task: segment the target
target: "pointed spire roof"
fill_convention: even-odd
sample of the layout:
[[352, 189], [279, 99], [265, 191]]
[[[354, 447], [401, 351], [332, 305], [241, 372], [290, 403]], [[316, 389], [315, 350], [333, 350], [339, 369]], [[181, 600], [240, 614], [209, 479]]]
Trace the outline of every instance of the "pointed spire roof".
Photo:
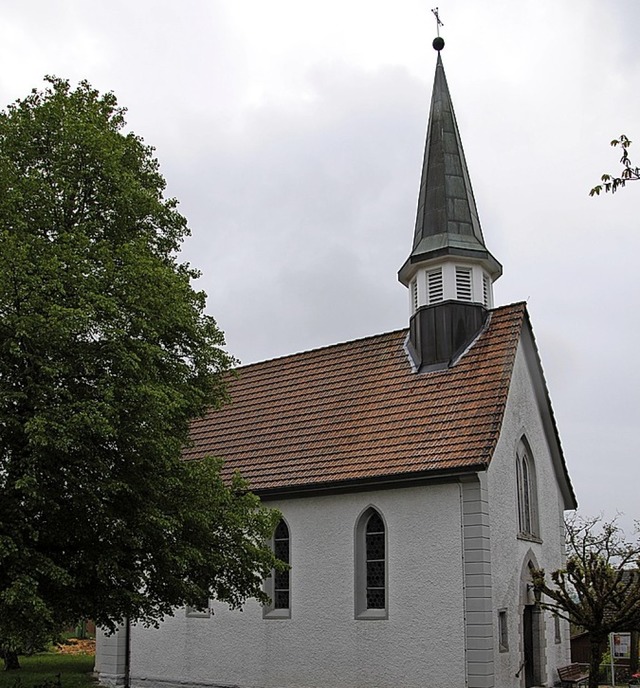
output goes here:
[[445, 41], [437, 38], [434, 45], [438, 52], [418, 202], [417, 214], [412, 251], [409, 258], [399, 272], [399, 280], [406, 285], [411, 279], [417, 264], [449, 254], [480, 259], [495, 280], [502, 272], [502, 267], [486, 248], [480, 224], [467, 166], [440, 53]]

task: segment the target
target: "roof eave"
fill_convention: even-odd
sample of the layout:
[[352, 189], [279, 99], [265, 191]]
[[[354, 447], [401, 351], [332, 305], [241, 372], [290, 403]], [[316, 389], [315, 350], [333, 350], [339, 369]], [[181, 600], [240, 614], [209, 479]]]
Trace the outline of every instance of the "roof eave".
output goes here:
[[449, 482], [485, 471], [488, 466], [488, 461], [481, 461], [474, 464], [458, 468], [438, 469], [391, 475], [384, 475], [346, 480], [330, 481], [319, 483], [309, 483], [291, 486], [283, 486], [274, 488], [254, 489], [254, 493], [264, 500], [280, 498], [292, 498], [302, 496], [356, 492], [374, 489], [389, 489], [420, 486], [427, 483], [431, 484], [435, 482]]

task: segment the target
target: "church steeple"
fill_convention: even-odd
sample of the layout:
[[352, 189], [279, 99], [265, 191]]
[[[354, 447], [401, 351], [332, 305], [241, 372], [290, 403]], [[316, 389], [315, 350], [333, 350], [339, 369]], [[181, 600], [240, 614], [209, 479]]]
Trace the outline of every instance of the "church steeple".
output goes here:
[[470, 343], [482, 327], [489, 308], [493, 305], [492, 284], [502, 273], [502, 267], [486, 248], [482, 232], [460, 136], [447, 83], [440, 52], [445, 42], [439, 37], [432, 42], [438, 54], [430, 110], [412, 251], [398, 274], [400, 282], [409, 288], [412, 314], [409, 347], [418, 369], [431, 369], [445, 367]]

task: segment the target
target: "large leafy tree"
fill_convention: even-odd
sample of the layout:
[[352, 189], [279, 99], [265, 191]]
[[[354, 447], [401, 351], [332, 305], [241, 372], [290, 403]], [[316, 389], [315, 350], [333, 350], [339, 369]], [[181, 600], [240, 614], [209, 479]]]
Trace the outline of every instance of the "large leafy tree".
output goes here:
[[190, 286], [197, 273], [176, 255], [189, 229], [174, 200], [164, 198], [165, 183], [151, 148], [133, 133], [124, 133], [124, 111], [111, 93], [101, 95], [85, 81], [73, 89], [66, 80], [47, 78], [48, 85], [0, 112], [0, 649], [10, 665], [16, 650], [52, 632], [58, 626], [88, 616], [109, 627], [126, 618], [152, 624], [178, 605], [200, 606], [210, 596], [239, 607], [249, 595], [262, 599], [261, 581], [274, 566], [274, 556], [266, 545], [278, 515], [262, 507], [238, 477], [225, 486], [217, 460], [190, 463], [180, 460], [191, 419], [225, 401], [223, 375], [234, 362], [222, 349], [223, 335], [205, 311], [205, 295]]
[[566, 522], [567, 542], [567, 561], [563, 568], [552, 572], [549, 579], [543, 569], [533, 571], [532, 578], [535, 589], [542, 595], [542, 605], [561, 617], [589, 632], [591, 653], [589, 688], [597, 688], [599, 669], [610, 633], [640, 630], [640, 541], [627, 541], [615, 521], [604, 522], [599, 518], [585, 519], [574, 517]]

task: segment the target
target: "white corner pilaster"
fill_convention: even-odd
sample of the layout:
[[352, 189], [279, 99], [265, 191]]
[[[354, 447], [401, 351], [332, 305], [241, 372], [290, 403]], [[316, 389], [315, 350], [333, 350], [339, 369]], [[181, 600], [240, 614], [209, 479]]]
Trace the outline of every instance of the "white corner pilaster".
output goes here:
[[490, 534], [488, 498], [485, 473], [480, 473], [470, 478], [461, 480], [463, 565], [464, 583], [466, 666], [468, 688], [493, 688], [495, 684], [494, 661], [493, 605], [492, 594]]

